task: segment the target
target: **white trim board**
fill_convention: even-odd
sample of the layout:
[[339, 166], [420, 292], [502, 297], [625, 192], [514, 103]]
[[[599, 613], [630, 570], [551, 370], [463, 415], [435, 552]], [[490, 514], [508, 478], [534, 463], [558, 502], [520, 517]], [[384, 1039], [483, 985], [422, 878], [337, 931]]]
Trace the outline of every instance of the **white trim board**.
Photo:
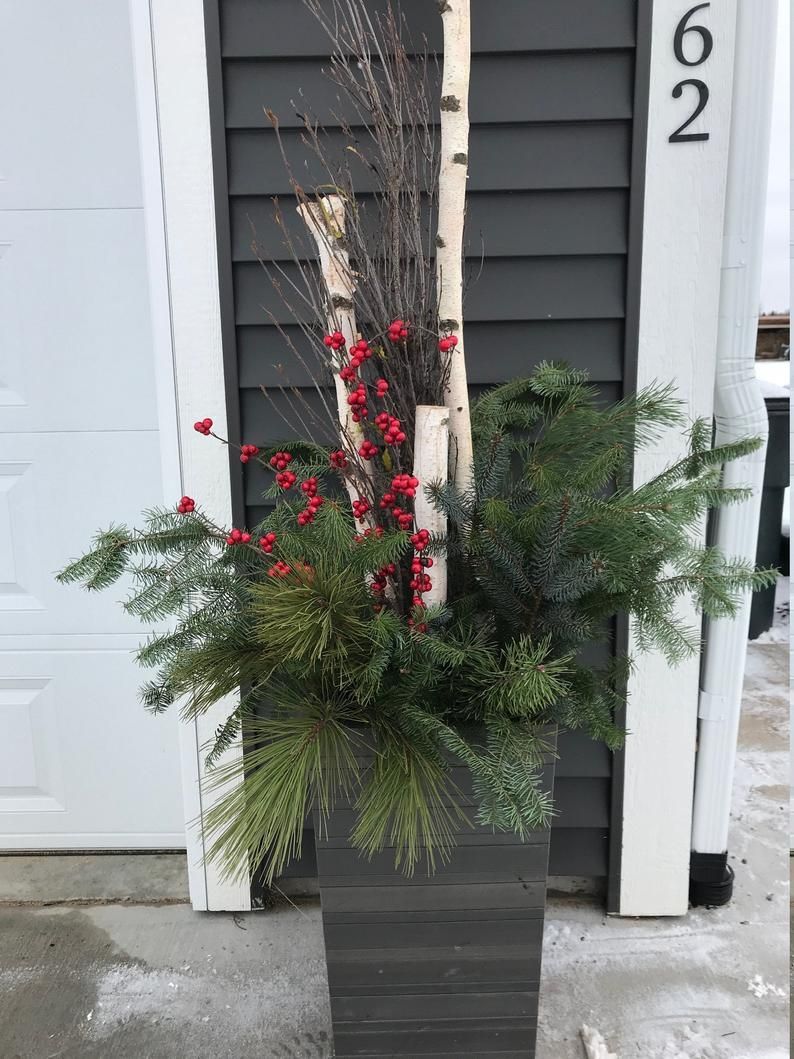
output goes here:
[[[158, 351], [158, 401], [161, 420], [164, 482], [175, 498], [185, 492], [196, 498], [208, 515], [220, 525], [231, 525], [232, 515], [228, 459], [225, 447], [196, 433], [191, 426], [196, 419], [211, 415], [221, 436], [226, 434], [226, 407], [216, 247], [216, 234], [203, 5], [201, 0], [130, 0], [137, 84], [153, 318]], [[224, 878], [216, 866], [206, 862], [201, 820], [210, 803], [201, 750], [234, 707], [233, 698], [218, 704], [195, 722], [181, 725], [182, 778], [187, 820], [188, 861], [191, 901], [195, 910], [250, 910], [250, 885], [246, 866], [234, 879]], [[224, 762], [242, 754], [239, 744], [227, 753]]]
[[[655, 3], [653, 14], [638, 356], [638, 388], [655, 381], [673, 381], [692, 418], [712, 415], [725, 195], [730, 125], [737, 0], [714, 0], [690, 21], [709, 27], [715, 41], [712, 53], [701, 66], [683, 66], [676, 58], [672, 43], [677, 24], [692, 6], [691, 2]], [[628, 687], [619, 914], [629, 916], [684, 915], [688, 908], [689, 864], [700, 661], [695, 657], [673, 670], [659, 653], [637, 654], [629, 643], [637, 663]], [[657, 447], [640, 452], [635, 462], [635, 482], [640, 484], [684, 453], [687, 440], [677, 432], [668, 432]], [[675, 84], [694, 77], [706, 82], [711, 93], [705, 110], [687, 132], [709, 132], [708, 141], [670, 143], [668, 138], [694, 110], [694, 89], [685, 89], [682, 99], [671, 96]], [[687, 623], [699, 628], [700, 618], [691, 607], [682, 612]], [[686, 41], [696, 53], [694, 33]]]

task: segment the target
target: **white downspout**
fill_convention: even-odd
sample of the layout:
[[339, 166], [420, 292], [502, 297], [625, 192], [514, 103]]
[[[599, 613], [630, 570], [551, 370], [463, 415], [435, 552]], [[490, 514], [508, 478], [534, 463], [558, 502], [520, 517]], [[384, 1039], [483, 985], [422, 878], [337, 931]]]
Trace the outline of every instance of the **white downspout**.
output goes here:
[[[768, 436], [767, 410], [754, 373], [770, 136], [778, 0], [738, 0], [733, 96], [723, 244], [715, 396], [716, 444], [751, 436]], [[728, 832], [749, 624], [751, 593], [747, 593], [736, 618], [707, 622], [702, 673], [692, 835], [692, 901], [699, 904], [723, 904], [731, 897], [732, 873], [727, 866]], [[725, 485], [753, 487], [752, 500], [724, 508], [716, 514], [713, 543], [727, 555], [755, 561], [766, 447], [725, 467]]]

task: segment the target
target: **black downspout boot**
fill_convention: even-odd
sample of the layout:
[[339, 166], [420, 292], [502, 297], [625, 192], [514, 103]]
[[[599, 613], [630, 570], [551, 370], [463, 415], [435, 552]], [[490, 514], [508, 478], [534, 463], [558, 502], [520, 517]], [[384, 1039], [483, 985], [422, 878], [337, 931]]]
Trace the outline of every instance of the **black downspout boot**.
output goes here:
[[734, 875], [733, 869], [727, 863], [729, 853], [709, 854], [692, 851], [690, 863], [690, 877], [689, 896], [690, 904], [695, 907], [715, 907], [722, 906], [730, 902], [733, 893]]

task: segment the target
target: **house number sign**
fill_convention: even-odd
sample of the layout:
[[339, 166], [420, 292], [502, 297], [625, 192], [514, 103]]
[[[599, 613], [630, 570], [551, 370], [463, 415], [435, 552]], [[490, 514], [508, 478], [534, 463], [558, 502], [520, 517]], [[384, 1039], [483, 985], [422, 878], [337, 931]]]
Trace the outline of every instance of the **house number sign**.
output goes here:
[[[683, 15], [676, 28], [673, 43], [675, 57], [684, 67], [698, 67], [706, 61], [712, 52], [714, 43], [713, 37], [709, 29], [701, 25], [690, 24], [690, 20], [697, 12], [710, 7], [710, 3], [702, 3], [693, 7]], [[669, 137], [669, 143], [682, 143], [708, 140], [711, 135], [707, 132], [685, 132], [688, 128], [706, 108], [709, 98], [709, 88], [703, 80], [696, 78], [687, 78], [678, 82], [672, 90], [672, 98], [679, 99], [683, 96], [685, 87], [693, 87], [698, 95], [696, 107], [687, 119]], [[692, 33], [699, 38], [699, 52], [695, 58], [687, 58], [684, 49], [685, 38]]]

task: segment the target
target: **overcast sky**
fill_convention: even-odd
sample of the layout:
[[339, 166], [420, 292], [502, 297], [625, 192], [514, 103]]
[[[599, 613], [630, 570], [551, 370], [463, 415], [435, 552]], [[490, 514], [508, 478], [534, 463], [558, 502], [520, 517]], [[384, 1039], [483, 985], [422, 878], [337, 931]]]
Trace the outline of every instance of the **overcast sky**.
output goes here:
[[779, 28], [775, 69], [775, 88], [772, 121], [772, 132], [761, 297], [761, 311], [789, 309], [791, 301], [789, 271], [790, 249], [790, 222], [789, 205], [791, 166], [789, 139], [790, 131], [790, 0], [779, 0]]

